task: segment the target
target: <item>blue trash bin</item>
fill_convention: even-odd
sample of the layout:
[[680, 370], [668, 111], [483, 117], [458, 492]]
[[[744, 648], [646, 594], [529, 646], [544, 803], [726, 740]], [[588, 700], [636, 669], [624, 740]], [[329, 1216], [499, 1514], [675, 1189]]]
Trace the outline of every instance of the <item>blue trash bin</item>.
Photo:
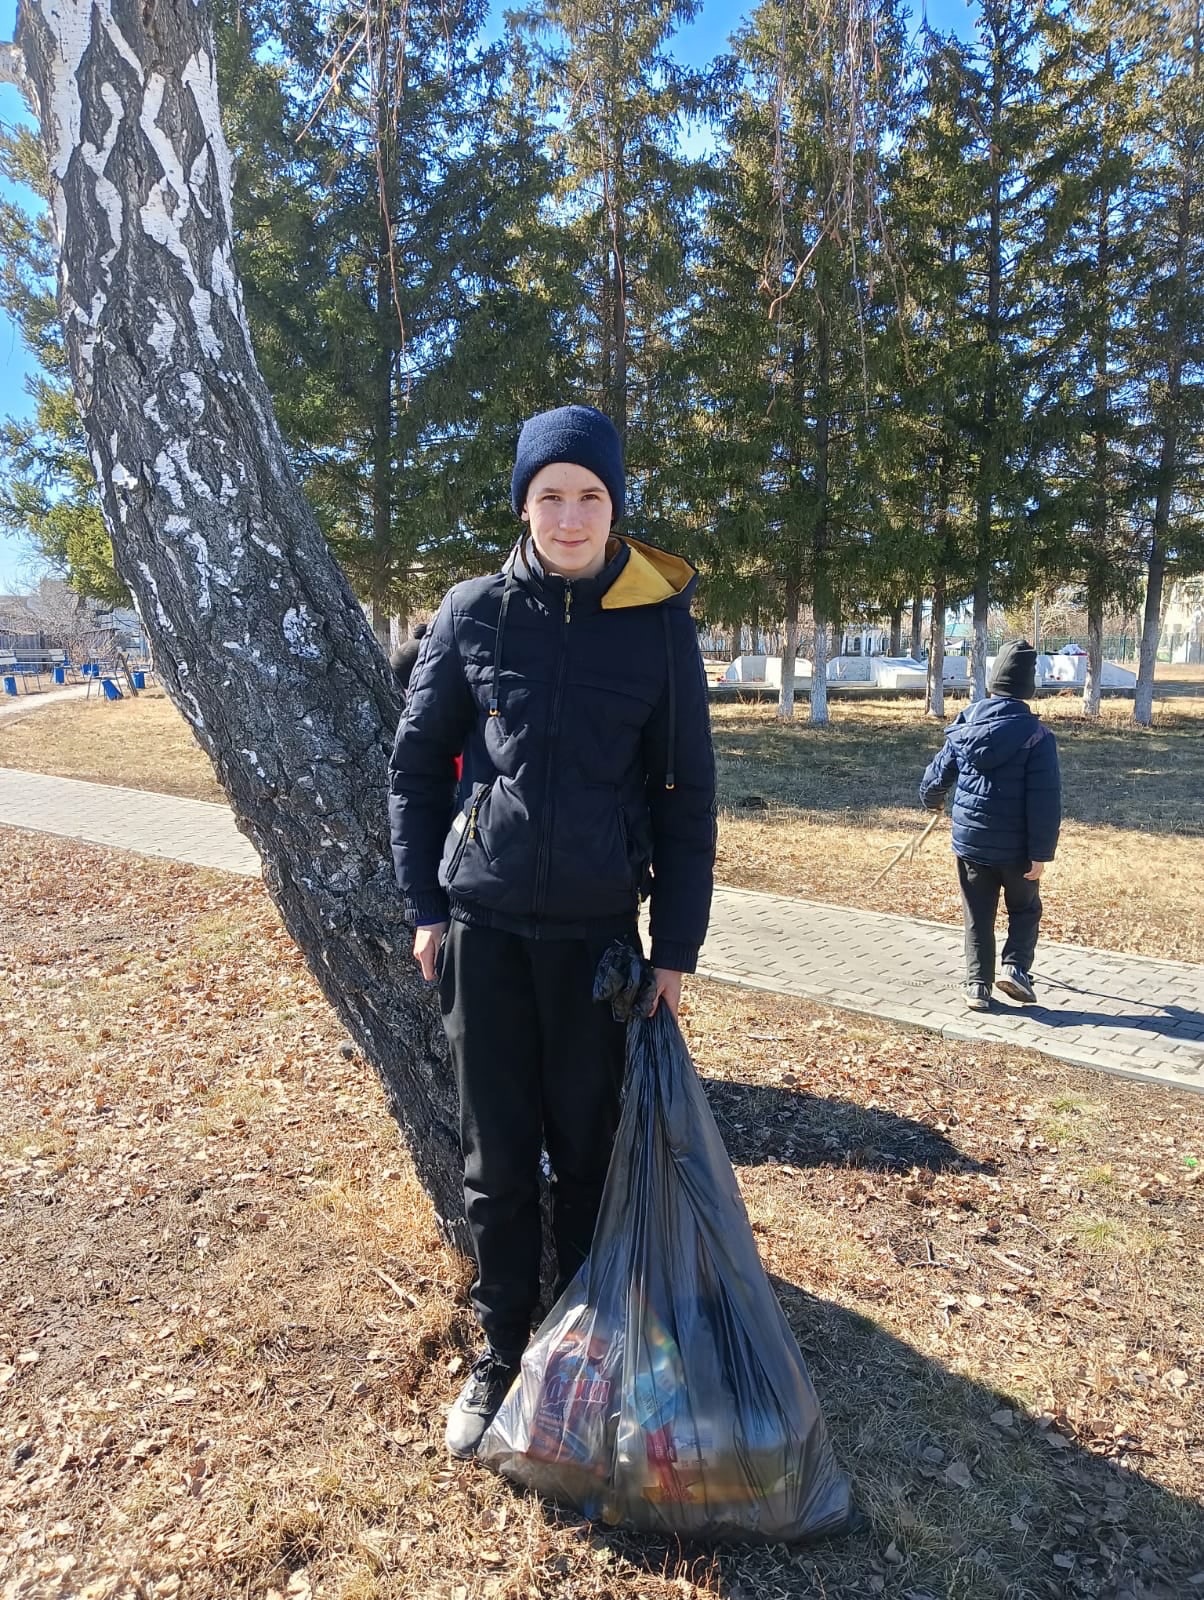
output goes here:
[[57, 685], [64, 685], [66, 681], [65, 667], [56, 665], [53, 669], [53, 682]]
[[107, 699], [112, 700], [118, 700], [124, 697], [122, 692], [113, 679], [106, 677], [101, 679], [104, 694]]
[[17, 697], [17, 690], [16, 677], [12, 675], [6, 675], [3, 679], [3, 685], [5, 693], [12, 697]]
[[131, 675], [134, 688], [140, 691], [145, 689], [145, 672], [142, 670], [134, 670]]

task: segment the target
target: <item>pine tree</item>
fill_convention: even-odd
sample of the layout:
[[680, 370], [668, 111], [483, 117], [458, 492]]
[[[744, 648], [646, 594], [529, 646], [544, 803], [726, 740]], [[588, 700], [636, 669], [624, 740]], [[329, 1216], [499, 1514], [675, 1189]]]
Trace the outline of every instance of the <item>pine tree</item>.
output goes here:
[[1134, 711], [1137, 725], [1152, 725], [1154, 664], [1162, 626], [1164, 587], [1168, 573], [1187, 575], [1204, 570], [1204, 274], [1204, 17], [1200, 0], [1173, 0], [1167, 5], [1142, 5], [1138, 11], [1146, 86], [1138, 176], [1144, 246], [1140, 295], [1141, 356], [1135, 424], [1139, 492], [1144, 503], [1146, 590]]
[[1044, 129], [1032, 61], [1039, 17], [1036, 0], [982, 0], [970, 80], [970, 110], [976, 135], [970, 167], [979, 191], [979, 210], [969, 226], [966, 308], [976, 366], [977, 413], [972, 425], [974, 472], [972, 693], [979, 698], [986, 693], [987, 612], [992, 601], [1009, 599], [1029, 544], [1026, 510], [1033, 497], [1028, 435], [1034, 391], [1041, 378], [1035, 369], [1034, 228], [1046, 195], [1031, 168]]
[[[66, 354], [54, 296], [54, 254], [49, 215], [45, 207], [29, 211], [14, 199], [0, 203], [0, 300], [39, 367], [28, 382], [34, 409], [30, 418], [7, 418], [0, 426], [0, 526], [29, 537], [43, 559], [68, 578], [76, 593], [109, 604], [128, 603], [128, 592], [114, 568], [111, 546], [104, 526], [82, 425], [72, 396]], [[0, 171], [10, 181], [44, 197], [50, 190], [43, 148], [28, 129], [19, 127], [0, 133]]]
[[668, 440], [680, 431], [685, 397], [675, 353], [690, 298], [688, 267], [693, 253], [699, 188], [708, 178], [704, 164], [681, 155], [682, 127], [706, 105], [706, 79], [673, 61], [669, 47], [676, 29], [698, 13], [698, 0], [661, 0], [639, 7], [604, 5], [598, 0], [547, 0], [513, 15], [511, 21], [532, 52], [544, 113], [552, 122], [551, 149], [557, 168], [554, 214], [580, 260], [582, 290], [575, 305], [561, 308], [576, 321], [574, 395], [607, 411], [625, 440], [630, 486], [627, 520], [630, 531], [654, 536], [673, 509], [660, 478]]
[[[316, 0], [295, 0], [283, 31], [277, 118], [285, 131], [283, 160], [259, 167], [263, 200], [244, 199], [241, 241], [251, 315], [262, 336], [265, 371], [321, 524], [366, 603], [379, 637], [388, 641], [387, 619], [431, 598], [446, 566], [431, 557], [430, 544], [468, 554], [465, 525], [494, 486], [493, 456], [458, 446], [483, 427], [482, 399], [505, 382], [516, 350], [532, 369], [529, 343], [508, 338], [500, 291], [512, 285], [516, 253], [511, 236], [522, 206], [529, 206], [534, 159], [516, 171], [516, 146], [490, 148], [491, 122], [502, 96], [503, 52], [478, 47], [486, 8], [479, 2], [448, 11], [438, 3], [367, 3], [332, 14]], [[491, 367], [467, 370], [462, 332], [483, 317], [503, 337]], [[249, 70], [263, 70], [260, 51]], [[469, 353], [480, 362], [479, 338]]]
[[829, 632], [860, 587], [867, 531], [874, 528], [885, 452], [871, 448], [879, 431], [876, 353], [889, 312], [877, 192], [883, 122], [899, 60], [900, 36], [892, 13], [834, 5], [821, 13], [801, 10], [789, 0], [766, 0], [738, 37], [720, 185], [706, 218], [708, 242], [699, 279], [699, 309], [690, 338], [696, 383], [696, 458], [714, 545], [728, 594], [758, 581], [786, 627], [779, 716], [793, 715], [793, 671], [803, 610], [808, 601], [813, 620], [811, 722], [827, 722], [826, 669]]
[[1108, 604], [1132, 599], [1135, 584], [1133, 441], [1125, 399], [1132, 342], [1126, 330], [1136, 289], [1135, 264], [1140, 254], [1139, 219], [1132, 193], [1137, 104], [1134, 78], [1140, 52], [1128, 24], [1129, 8], [1117, 9], [1113, 0], [1089, 0], [1045, 13], [1037, 75], [1051, 130], [1043, 161], [1049, 172], [1049, 200], [1039, 247], [1048, 343], [1055, 353], [1043, 413], [1048, 516], [1044, 518], [1040, 579], [1048, 593], [1064, 578], [1080, 586], [1087, 613], [1088, 662], [1083, 706], [1086, 716], [1099, 716], [1104, 612]]
[[943, 718], [946, 609], [968, 597], [973, 584], [972, 525], [968, 514], [973, 466], [972, 428], [976, 417], [978, 365], [974, 341], [970, 233], [979, 200], [972, 157], [975, 136], [971, 114], [973, 77], [965, 45], [928, 29], [921, 40], [914, 108], [890, 172], [889, 223], [899, 285], [900, 312], [893, 351], [898, 409], [908, 429], [907, 463], [890, 484], [892, 499], [903, 503], [917, 523], [917, 539], [907, 564], [932, 593], [926, 706], [933, 716]]

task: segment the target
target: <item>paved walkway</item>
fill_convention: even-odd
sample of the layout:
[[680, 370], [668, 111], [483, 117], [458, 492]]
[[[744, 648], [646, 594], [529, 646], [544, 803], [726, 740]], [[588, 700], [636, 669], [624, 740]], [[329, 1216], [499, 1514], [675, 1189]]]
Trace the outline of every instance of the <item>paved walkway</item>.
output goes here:
[[33, 713], [47, 706], [63, 701], [87, 696], [90, 686], [86, 683], [27, 694], [21, 694], [14, 698], [5, 696], [0, 702], [0, 718], [12, 718]]
[[236, 827], [228, 806], [0, 767], [0, 823], [246, 875], [258, 875], [260, 868], [257, 852]]
[[[959, 927], [720, 887], [716, 892], [710, 934], [702, 955], [699, 972], [714, 979], [802, 997], [934, 1030], [949, 1038], [1012, 1044], [1113, 1073], [1204, 1091], [1204, 967], [1044, 942], [1039, 950], [1036, 978], [1041, 1004], [1023, 1009], [1003, 999], [987, 1016], [966, 1013], [961, 1003], [962, 935]], [[259, 860], [225, 806], [0, 768], [0, 822], [248, 875], [258, 875]]]

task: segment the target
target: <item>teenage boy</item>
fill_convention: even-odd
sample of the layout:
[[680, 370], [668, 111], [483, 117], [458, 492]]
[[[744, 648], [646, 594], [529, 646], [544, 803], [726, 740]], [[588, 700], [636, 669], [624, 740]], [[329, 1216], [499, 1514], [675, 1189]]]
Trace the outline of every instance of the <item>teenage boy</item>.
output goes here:
[[[925, 771], [920, 786], [921, 803], [938, 811], [953, 787], [952, 831], [965, 923], [965, 1001], [969, 1010], [989, 1010], [992, 985], [1024, 1005], [1036, 1002], [1031, 975], [1042, 909], [1039, 886], [1044, 866], [1054, 858], [1061, 820], [1060, 772], [1055, 738], [1026, 704], [1036, 693], [1036, 651], [1024, 639], [1004, 646], [995, 661], [987, 698], [964, 709], [947, 731], [944, 746]], [[1002, 972], [996, 981], [995, 921], [1001, 890], [1008, 918], [1008, 932], [1002, 953]]]
[[[593, 971], [614, 937], [637, 941], [638, 902], [648, 892], [658, 1001], [677, 1011], [683, 973], [693, 972], [708, 922], [715, 841], [715, 781], [704, 672], [689, 603], [698, 574], [685, 560], [612, 532], [624, 506], [622, 445], [611, 421], [595, 409], [574, 404], [532, 417], [521, 429], [511, 487], [513, 508], [525, 528], [500, 573], [459, 584], [445, 597], [415, 669], [392, 757], [390, 815], [396, 872], [415, 931], [414, 956], [428, 982], [438, 976], [442, 1012], [460, 1097], [465, 1208], [478, 1268], [471, 1299], [487, 1343], [449, 1416], [446, 1439], [452, 1455], [471, 1456], [516, 1374], [539, 1297], [541, 1146], [552, 1167], [552, 1224], [561, 1290], [588, 1254], [619, 1114], [625, 1031], [592, 996]], [[448, 778], [452, 756], [464, 752], [459, 789]]]

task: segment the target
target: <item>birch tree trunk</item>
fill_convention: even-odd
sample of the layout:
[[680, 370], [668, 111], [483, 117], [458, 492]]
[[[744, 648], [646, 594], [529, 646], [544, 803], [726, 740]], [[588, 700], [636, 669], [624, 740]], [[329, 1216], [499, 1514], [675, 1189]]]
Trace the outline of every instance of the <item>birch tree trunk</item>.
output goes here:
[[385, 815], [386, 761], [399, 704], [382, 654], [296, 483], [253, 355], [232, 248], [230, 155], [220, 127], [209, 7], [194, 0], [22, 0], [17, 36], [49, 160], [60, 259], [59, 300], [74, 385], [120, 574], [135, 597], [161, 680], [210, 756], [240, 827], [260, 852], [266, 886], [327, 997], [378, 1072], [447, 1236], [462, 1240], [456, 1113], [437, 1010], [416, 974], [391, 872]]

